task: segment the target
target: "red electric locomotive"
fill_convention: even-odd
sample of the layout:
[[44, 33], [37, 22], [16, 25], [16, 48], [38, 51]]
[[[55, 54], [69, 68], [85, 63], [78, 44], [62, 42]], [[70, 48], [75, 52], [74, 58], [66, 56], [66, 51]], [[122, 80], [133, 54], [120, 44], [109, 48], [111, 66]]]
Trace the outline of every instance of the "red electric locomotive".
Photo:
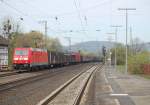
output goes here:
[[26, 68], [24, 69], [40, 68], [48, 67], [48, 54], [47, 50], [43, 49], [33, 48], [15, 48], [14, 51], [13, 60], [13, 64], [15, 69], [22, 69]]

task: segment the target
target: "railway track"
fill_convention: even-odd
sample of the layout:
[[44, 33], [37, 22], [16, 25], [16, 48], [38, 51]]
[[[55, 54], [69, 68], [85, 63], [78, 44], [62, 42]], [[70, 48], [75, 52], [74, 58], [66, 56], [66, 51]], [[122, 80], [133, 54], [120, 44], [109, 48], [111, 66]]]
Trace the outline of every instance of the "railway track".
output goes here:
[[[54, 68], [53, 73], [60, 71], [64, 71], [52, 76], [47, 77], [49, 78], [45, 78], [32, 82], [11, 88], [0, 92], [0, 105], [36, 105], [37, 103], [38, 102], [47, 96], [60, 86], [70, 79], [71, 78], [81, 72], [87, 70], [93, 66], [93, 63], [88, 63], [90, 64], [85, 64], [69, 66], [61, 68], [55, 69]], [[52, 74], [52, 72], [49, 72], [50, 76]]]
[[16, 75], [23, 73], [28, 73], [28, 71], [26, 70], [14, 70], [10, 71], [3, 73], [0, 74], [0, 77], [5, 77], [9, 76]]
[[90, 79], [93, 74], [98, 68], [102, 67], [103, 66], [94, 65], [94, 66], [85, 71], [82, 72], [78, 74], [62, 85], [48, 96], [44, 99], [40, 101], [37, 105], [79, 105], [81, 99], [85, 89]]
[[57, 68], [59, 69], [54, 71], [52, 70], [48, 72], [43, 73], [36, 76], [26, 78], [14, 81], [8, 82], [9, 83], [0, 84], [0, 93], [4, 92], [10, 89], [14, 89], [13, 88], [21, 86], [27, 84], [32, 83], [39, 80], [49, 78], [64, 72], [65, 71], [58, 70], [61, 68]]
[[0, 74], [0, 77], [4, 77], [14, 75], [19, 74], [17, 72], [13, 71], [11, 72]]

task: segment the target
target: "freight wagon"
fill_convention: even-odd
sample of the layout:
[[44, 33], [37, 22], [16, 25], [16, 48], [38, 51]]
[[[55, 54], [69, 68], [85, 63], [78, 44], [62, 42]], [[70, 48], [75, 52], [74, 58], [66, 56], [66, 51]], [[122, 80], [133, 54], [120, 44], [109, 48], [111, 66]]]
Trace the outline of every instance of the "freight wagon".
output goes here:
[[59, 66], [63, 66], [69, 64], [69, 56], [64, 54], [65, 53], [59, 52], [52, 52], [48, 51], [48, 58], [49, 66], [52, 67]]
[[72, 52], [71, 55], [71, 64], [76, 64], [81, 62], [81, 56], [79, 52]]

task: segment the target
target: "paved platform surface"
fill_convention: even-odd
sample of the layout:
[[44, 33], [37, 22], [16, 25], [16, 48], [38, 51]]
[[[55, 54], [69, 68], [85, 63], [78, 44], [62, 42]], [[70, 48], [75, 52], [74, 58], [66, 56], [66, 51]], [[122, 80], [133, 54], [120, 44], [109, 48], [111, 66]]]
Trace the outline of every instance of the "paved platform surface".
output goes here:
[[97, 71], [95, 79], [95, 103], [94, 101], [93, 105], [150, 105], [150, 80], [148, 80], [144, 78], [138, 76], [132, 75], [125, 75], [115, 71], [113, 67], [111, 66], [106, 66], [101, 70]]

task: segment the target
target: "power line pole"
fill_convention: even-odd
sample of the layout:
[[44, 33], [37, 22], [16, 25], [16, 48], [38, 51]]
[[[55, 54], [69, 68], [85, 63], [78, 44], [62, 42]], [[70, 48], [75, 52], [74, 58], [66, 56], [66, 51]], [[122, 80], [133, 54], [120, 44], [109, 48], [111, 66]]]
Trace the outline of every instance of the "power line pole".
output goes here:
[[48, 30], [47, 25], [47, 21], [43, 22], [45, 23], [45, 48], [47, 48], [47, 28]]
[[136, 8], [118, 8], [119, 11], [121, 11], [121, 10], [126, 12], [126, 61], [125, 70], [125, 74], [127, 74], [128, 70], [128, 59], [127, 61], [128, 57], [128, 44], [127, 46], [128, 42], [128, 11], [132, 10], [136, 10]]
[[20, 22], [24, 20], [22, 17], [20, 17], [17, 23], [16, 28], [16, 34], [20, 33], [19, 32], [20, 25], [19, 24], [19, 20]]
[[71, 54], [71, 49], [72, 51], [71, 46], [71, 37], [63, 37], [68, 40], [69, 44], [69, 51]]
[[44, 21], [39, 21], [39, 22], [44, 24], [44, 27], [45, 31], [44, 29], [45, 33], [45, 48], [47, 48], [47, 28], [48, 30], [47, 23], [48, 25], [47, 20], [42, 20]]
[[[108, 53], [109, 66], [111, 67], [111, 62], [112, 64], [111, 60], [111, 56], [112, 52], [111, 53], [111, 48], [109, 48]], [[112, 43], [112, 39], [113, 41], [112, 36], [108, 36], [108, 40], [111, 44]], [[109, 35], [114, 35], [116, 33], [105, 33]]]
[[130, 51], [131, 49], [130, 53], [133, 54], [133, 40], [132, 31], [132, 27], [130, 27]]
[[115, 71], [117, 70], [117, 66], [116, 68], [117, 64], [117, 40], [118, 28], [123, 27], [120, 25], [113, 25], [110, 27], [112, 27], [116, 28], [115, 33]]
[[[68, 40], [69, 44], [69, 51], [68, 52], [70, 55], [71, 56], [71, 37], [63, 37]], [[71, 58], [70, 56], [70, 61], [72, 61], [72, 56]]]

